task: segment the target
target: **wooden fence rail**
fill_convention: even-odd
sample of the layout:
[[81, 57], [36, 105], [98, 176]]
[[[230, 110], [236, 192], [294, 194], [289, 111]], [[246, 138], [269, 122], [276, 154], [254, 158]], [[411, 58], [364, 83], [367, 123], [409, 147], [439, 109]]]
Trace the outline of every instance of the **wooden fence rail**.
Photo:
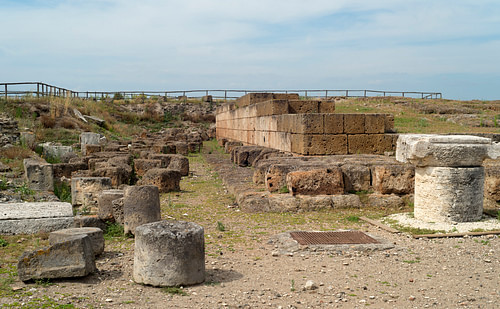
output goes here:
[[164, 96], [166, 99], [171, 98], [198, 98], [210, 95], [215, 99], [235, 99], [245, 94], [254, 92], [297, 93], [305, 98], [316, 97], [360, 97], [395, 96], [426, 99], [438, 99], [442, 98], [442, 93], [438, 92], [395, 91], [369, 90], [344, 90], [338, 89], [306, 90], [302, 89], [294, 90], [211, 90], [186, 90], [164, 91], [74, 91], [41, 82], [17, 82], [13, 83], [0, 83], [0, 98], [28, 96], [43, 97], [53, 96], [58, 97], [67, 97], [100, 100], [113, 97], [132, 98], [143, 96], [147, 98], [158, 96]]

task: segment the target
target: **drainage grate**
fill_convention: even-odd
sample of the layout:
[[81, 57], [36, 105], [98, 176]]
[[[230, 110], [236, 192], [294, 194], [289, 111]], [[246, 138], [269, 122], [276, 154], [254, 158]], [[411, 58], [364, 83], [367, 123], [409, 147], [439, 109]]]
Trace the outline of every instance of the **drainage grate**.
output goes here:
[[364, 233], [359, 231], [341, 231], [337, 232], [290, 232], [291, 237], [295, 240], [301, 245], [324, 245], [347, 244], [375, 244], [379, 243], [378, 241]]

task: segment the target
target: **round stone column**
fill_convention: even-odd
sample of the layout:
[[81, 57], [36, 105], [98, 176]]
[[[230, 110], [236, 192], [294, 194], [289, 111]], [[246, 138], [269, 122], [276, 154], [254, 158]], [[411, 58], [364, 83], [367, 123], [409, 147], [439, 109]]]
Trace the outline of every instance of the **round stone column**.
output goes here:
[[202, 227], [194, 223], [181, 221], [160, 221], [142, 225], [136, 228], [135, 240], [133, 276], [135, 282], [145, 284], [156, 286], [171, 286], [190, 285], [200, 283], [205, 280], [204, 238], [204, 231]]
[[484, 167], [457, 168], [449, 167], [417, 167], [415, 171], [415, 178], [414, 217], [421, 220], [438, 222], [442, 221], [463, 222], [480, 221], [482, 217], [483, 205]]

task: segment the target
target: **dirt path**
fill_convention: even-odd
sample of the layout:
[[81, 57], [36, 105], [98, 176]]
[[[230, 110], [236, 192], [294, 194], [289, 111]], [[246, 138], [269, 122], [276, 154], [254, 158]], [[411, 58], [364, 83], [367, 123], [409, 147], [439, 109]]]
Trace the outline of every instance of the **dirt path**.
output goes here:
[[[432, 240], [416, 240], [406, 235], [394, 235], [369, 225], [352, 222], [346, 219], [350, 215], [368, 215], [377, 211], [359, 210], [289, 214], [248, 214], [240, 212], [222, 185], [216, 170], [208, 164], [201, 155], [190, 157], [192, 175], [181, 182], [182, 192], [162, 195], [162, 217], [196, 222], [205, 228], [207, 277], [205, 284], [168, 290], [135, 284], [132, 280], [133, 254], [133, 239], [116, 238], [106, 242], [106, 252], [97, 262], [99, 273], [83, 279], [63, 280], [27, 285], [17, 281], [10, 285], [18, 290], [0, 298], [0, 306], [38, 308], [44, 305], [48, 308], [167, 308], [359, 308], [368, 306], [375, 308], [497, 308], [500, 301], [499, 255], [500, 251], [499, 237], [460, 238]], [[272, 235], [290, 230], [333, 230], [340, 228], [356, 228], [394, 242], [395, 248], [387, 251], [361, 252], [348, 251], [328, 252], [297, 252], [293, 254], [277, 255], [275, 247], [267, 242]], [[22, 246], [23, 242], [33, 245], [35, 240], [28, 239], [17, 245], [16, 238], [9, 238], [14, 246]], [[302, 291], [308, 280], [313, 281], [316, 289]], [[3, 263], [1, 270], [9, 269], [9, 264]]]

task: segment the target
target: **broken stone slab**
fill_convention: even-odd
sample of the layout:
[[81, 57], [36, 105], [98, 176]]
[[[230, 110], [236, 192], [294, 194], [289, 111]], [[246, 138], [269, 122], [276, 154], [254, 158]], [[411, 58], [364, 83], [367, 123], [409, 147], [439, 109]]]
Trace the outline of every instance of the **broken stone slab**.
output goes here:
[[124, 195], [124, 190], [113, 189], [111, 190], [103, 190], [98, 198], [98, 217], [102, 220], [115, 221], [113, 213], [113, 201], [122, 198]]
[[205, 281], [205, 265], [204, 232], [203, 227], [191, 222], [177, 221], [159, 221], [138, 226], [135, 231], [135, 245], [134, 254], [133, 277], [135, 282], [145, 284], [156, 286], [180, 286], [197, 284]]
[[305, 171], [296, 171], [288, 173], [286, 177], [288, 190], [294, 195], [298, 194], [307, 195], [323, 195], [344, 194], [344, 188], [343, 173], [339, 167], [330, 167], [332, 168], [316, 169]]
[[149, 170], [144, 174], [142, 178], [137, 184], [140, 185], [153, 185], [159, 188], [159, 192], [163, 193], [175, 191], [179, 191], [180, 187], [181, 173], [176, 170], [167, 169], [163, 168], [154, 168]]
[[75, 236], [81, 235], [85, 235], [89, 237], [95, 257], [101, 254], [104, 252], [104, 241], [103, 232], [100, 228], [92, 227], [83, 227], [81, 228], [71, 228], [58, 230], [50, 233], [49, 236], [49, 244], [52, 245], [69, 240]]
[[136, 227], [147, 223], [156, 222], [161, 220], [161, 214], [159, 196], [159, 190], [157, 186], [149, 185], [145, 185], [141, 186], [129, 186], [124, 189], [123, 206], [124, 234], [130, 233], [135, 234]]
[[54, 191], [53, 181], [53, 172], [52, 165], [48, 163], [41, 159], [28, 158], [23, 160], [25, 175], [30, 189], [38, 191]]
[[99, 194], [104, 190], [112, 189], [111, 180], [109, 177], [75, 177], [71, 179], [71, 185], [72, 205], [77, 207], [86, 208], [92, 212], [97, 212], [97, 201]]
[[484, 171], [483, 167], [456, 168], [446, 167], [427, 167], [425, 168], [417, 168], [415, 178], [414, 217], [421, 220], [437, 222], [469, 222], [481, 220], [483, 209]]
[[481, 166], [482, 162], [488, 157], [495, 158], [499, 155], [496, 152], [498, 148], [496, 144], [492, 144], [491, 139], [481, 137], [465, 135], [441, 135], [419, 134], [404, 134], [399, 136], [397, 143], [396, 155], [396, 159], [401, 162], [409, 162], [419, 167], [428, 166], [457, 167]]
[[33, 234], [41, 232], [49, 232], [60, 229], [71, 227], [73, 223], [73, 214], [71, 204], [60, 202], [37, 202], [35, 203], [16, 203], [0, 204], [0, 234], [6, 235], [25, 234]]
[[97, 271], [94, 258], [94, 253], [90, 238], [85, 235], [77, 235], [62, 242], [40, 249], [26, 252], [19, 258], [18, 267], [18, 272], [19, 278], [23, 281], [42, 279], [64, 278], [77, 277], [82, 277]]
[[105, 120], [101, 119], [101, 118], [89, 115], [83, 115], [83, 116], [87, 121], [92, 122], [96, 124], [101, 127], [104, 127], [105, 125]]

